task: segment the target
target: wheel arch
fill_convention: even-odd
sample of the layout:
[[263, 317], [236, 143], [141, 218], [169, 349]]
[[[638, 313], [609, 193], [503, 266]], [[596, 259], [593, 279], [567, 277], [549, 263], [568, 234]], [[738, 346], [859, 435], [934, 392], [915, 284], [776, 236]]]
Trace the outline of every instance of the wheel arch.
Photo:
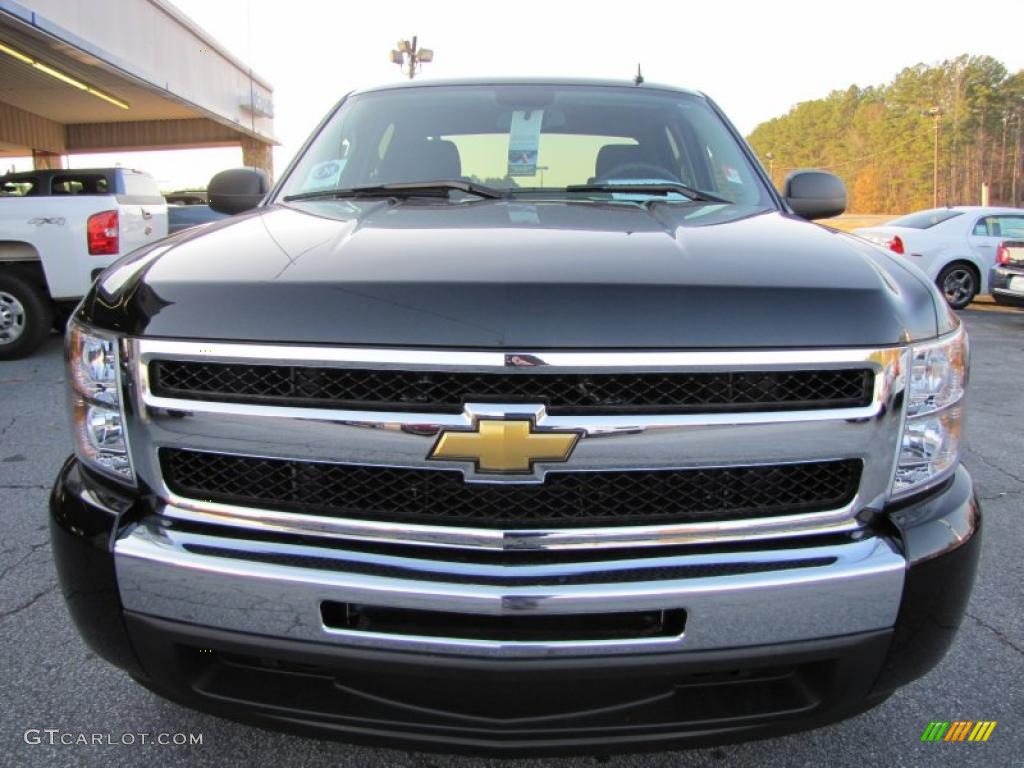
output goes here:
[[983, 292], [982, 290], [985, 286], [985, 278], [984, 271], [979, 263], [973, 258], [969, 256], [960, 255], [955, 257], [947, 259], [942, 265], [936, 273], [936, 278], [949, 268], [954, 266], [961, 265], [968, 267], [973, 271], [978, 281], [979, 293]]
[[24, 262], [41, 261], [40, 255], [35, 246], [28, 242], [13, 240], [0, 240], [0, 262], [8, 263], [13, 262]]
[[15, 274], [41, 288], [49, 295], [48, 286], [40, 254], [34, 245], [28, 242], [12, 240], [0, 240], [0, 270], [9, 270]]

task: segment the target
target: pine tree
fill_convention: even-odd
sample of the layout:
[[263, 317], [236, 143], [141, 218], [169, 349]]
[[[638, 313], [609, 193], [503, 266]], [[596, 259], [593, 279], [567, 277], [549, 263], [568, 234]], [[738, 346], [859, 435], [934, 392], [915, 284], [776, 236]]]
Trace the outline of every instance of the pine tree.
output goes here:
[[[1024, 202], [1024, 147], [1021, 142], [1024, 117], [1024, 70], [1009, 74], [1003, 64], [990, 56], [962, 56], [933, 65], [919, 64], [900, 71], [890, 84], [833, 91], [825, 98], [799, 103], [786, 114], [758, 125], [748, 139], [760, 157], [773, 154], [774, 181], [780, 188], [787, 174], [799, 168], [828, 169], [846, 180], [850, 191], [850, 213], [901, 213], [931, 206], [935, 190], [940, 205], [981, 204], [982, 184], [988, 185], [991, 203], [1018, 206]], [[938, 189], [934, 189], [936, 127], [939, 135]]]

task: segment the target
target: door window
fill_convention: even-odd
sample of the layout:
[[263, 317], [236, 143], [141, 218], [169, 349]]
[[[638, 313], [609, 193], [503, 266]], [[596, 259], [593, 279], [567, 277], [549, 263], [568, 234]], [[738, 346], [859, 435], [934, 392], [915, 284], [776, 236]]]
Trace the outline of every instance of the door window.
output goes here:
[[53, 177], [51, 184], [51, 195], [100, 195], [109, 193], [108, 181], [105, 176], [94, 174], [61, 174]]
[[991, 215], [981, 218], [975, 225], [972, 235], [983, 237], [1024, 238], [1024, 216], [1018, 215]]
[[16, 197], [36, 195], [38, 186], [35, 180], [29, 179], [17, 179], [0, 182], [0, 196], [14, 196]]
[[993, 217], [999, 232], [994, 232], [992, 236], [1006, 237], [1015, 239], [1024, 238], [1024, 216], [1016, 215], [1000, 215]]

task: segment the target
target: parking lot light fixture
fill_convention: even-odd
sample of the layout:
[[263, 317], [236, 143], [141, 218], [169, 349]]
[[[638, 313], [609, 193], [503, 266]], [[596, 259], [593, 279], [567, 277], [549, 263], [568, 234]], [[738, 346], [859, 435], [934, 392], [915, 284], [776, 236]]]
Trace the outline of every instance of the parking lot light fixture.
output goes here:
[[401, 40], [397, 43], [397, 47], [390, 52], [390, 61], [400, 66], [411, 80], [420, 72], [422, 63], [428, 63], [433, 61], [434, 53], [433, 49], [419, 48], [417, 37], [413, 36], [411, 40]]

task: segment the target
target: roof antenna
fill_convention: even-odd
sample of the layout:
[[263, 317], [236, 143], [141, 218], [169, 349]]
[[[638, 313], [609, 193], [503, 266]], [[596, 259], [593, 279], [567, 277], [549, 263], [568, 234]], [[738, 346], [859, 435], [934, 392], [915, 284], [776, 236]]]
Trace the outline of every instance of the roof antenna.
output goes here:
[[644, 78], [641, 71], [641, 66], [639, 62], [638, 63], [637, 72], [635, 76], [634, 81], [635, 85], [639, 85], [644, 83]]

